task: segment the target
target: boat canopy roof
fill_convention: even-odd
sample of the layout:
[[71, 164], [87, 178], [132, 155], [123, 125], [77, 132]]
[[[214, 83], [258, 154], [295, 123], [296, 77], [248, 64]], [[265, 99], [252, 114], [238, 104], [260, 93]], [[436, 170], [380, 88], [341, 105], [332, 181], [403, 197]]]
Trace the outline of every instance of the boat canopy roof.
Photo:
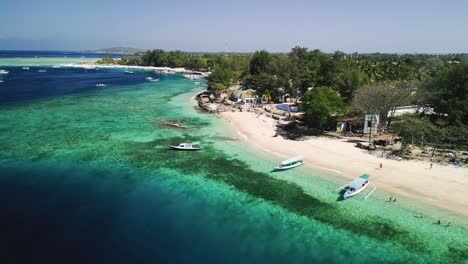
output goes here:
[[189, 143], [188, 142], [184, 143], [181, 143], [178, 145], [183, 144], [190, 145], [190, 144], [194, 145], [198, 145], [201, 143], [199, 142], [193, 142]]
[[299, 155], [299, 156], [294, 157], [283, 161], [282, 160], [281, 165], [285, 165], [295, 162], [302, 161], [304, 157]]
[[357, 189], [361, 188], [363, 184], [365, 184], [366, 181], [368, 181], [369, 175], [367, 174], [363, 174], [358, 178], [354, 179], [348, 186], [352, 188]]

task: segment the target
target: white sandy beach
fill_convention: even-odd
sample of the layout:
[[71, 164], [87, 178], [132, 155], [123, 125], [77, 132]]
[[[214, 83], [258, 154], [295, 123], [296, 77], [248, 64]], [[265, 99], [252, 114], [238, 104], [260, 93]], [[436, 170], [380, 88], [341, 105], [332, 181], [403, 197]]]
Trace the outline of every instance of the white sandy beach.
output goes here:
[[[281, 159], [298, 155], [303, 155], [307, 166], [329, 171], [350, 179], [357, 177], [363, 173], [369, 173], [375, 185], [380, 189], [413, 199], [457, 213], [468, 216], [468, 169], [435, 164], [430, 171], [428, 162], [416, 161], [400, 161], [381, 158], [368, 154], [365, 150], [359, 149], [344, 139], [333, 139], [322, 137], [316, 137], [302, 141], [287, 140], [280, 136], [274, 137], [276, 130], [276, 120], [263, 116], [258, 117], [254, 114], [247, 112], [225, 112], [221, 114], [232, 126], [237, 132], [240, 139], [260, 151], [274, 155]], [[383, 168], [379, 169], [379, 163], [383, 163]]]
[[56, 66], [59, 67], [82, 68], [89, 69], [104, 68], [127, 69], [146, 70], [162, 72], [173, 74], [191, 74], [195, 73], [199, 74], [203, 76], [208, 76], [211, 72], [202, 72], [194, 71], [184, 68], [157, 67], [149, 66], [139, 66], [125, 65], [105, 64], [83, 63], [71, 63], [67, 64], [61, 64]]

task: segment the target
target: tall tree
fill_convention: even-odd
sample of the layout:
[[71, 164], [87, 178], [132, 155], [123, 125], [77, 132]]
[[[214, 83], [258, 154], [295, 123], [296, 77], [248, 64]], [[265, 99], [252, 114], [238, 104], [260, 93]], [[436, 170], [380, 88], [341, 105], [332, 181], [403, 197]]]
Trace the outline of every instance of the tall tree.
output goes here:
[[270, 53], [265, 50], [259, 50], [261, 51], [256, 51], [251, 60], [250, 63], [249, 69], [249, 73], [253, 75], [256, 74], [265, 73], [272, 59], [272, 57]]
[[451, 123], [461, 123], [468, 126], [468, 64], [465, 63], [452, 66], [448, 69], [440, 72], [435, 77], [428, 87], [433, 94], [431, 102], [436, 112], [440, 114], [446, 114]]
[[355, 95], [352, 102], [352, 108], [362, 113], [379, 114], [381, 121], [387, 121], [389, 126], [393, 116], [393, 110], [397, 107], [402, 105], [411, 93], [411, 89], [412, 85], [399, 82], [395, 82], [391, 83], [386, 83], [370, 85], [358, 90]]
[[309, 127], [313, 127], [322, 130], [334, 125], [335, 119], [339, 116], [345, 113], [345, 107], [342, 99], [337, 92], [332, 89], [328, 87], [317, 87], [313, 89], [306, 92], [303, 98], [302, 103], [300, 106], [304, 114], [303, 118], [305, 122]]

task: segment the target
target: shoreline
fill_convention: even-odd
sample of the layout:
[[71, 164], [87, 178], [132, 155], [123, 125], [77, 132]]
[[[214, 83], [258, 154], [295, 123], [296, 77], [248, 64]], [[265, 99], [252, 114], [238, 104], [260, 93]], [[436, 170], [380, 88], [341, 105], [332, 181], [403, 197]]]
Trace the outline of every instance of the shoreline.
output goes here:
[[68, 64], [60, 64], [56, 66], [59, 67], [82, 68], [86, 69], [105, 68], [113, 69], [111, 68], [120, 69], [126, 69], [147, 70], [154, 71], [171, 74], [198, 74], [202, 77], [207, 77], [211, 72], [203, 72], [191, 70], [182, 67], [180, 68], [163, 67], [147, 66], [125, 65], [106, 64], [76, 63], [70, 63]]
[[[344, 182], [348, 182], [364, 173], [369, 173], [378, 189], [423, 203], [423, 204], [456, 214], [465, 219], [468, 215], [468, 199], [464, 193], [468, 187], [468, 168], [454, 168], [450, 166], [435, 165], [430, 171], [427, 163], [420, 161], [399, 161], [376, 157], [367, 153], [342, 139], [333, 139], [317, 137], [301, 141], [286, 140], [280, 136], [274, 137], [276, 129], [276, 121], [263, 115], [259, 117], [252, 113], [246, 112], [224, 112], [219, 115], [224, 119], [239, 137], [240, 141], [256, 152], [263, 154], [273, 154], [276, 158], [281, 160], [298, 155], [303, 155], [306, 167], [332, 173]], [[379, 169], [379, 163], [383, 163], [383, 168]]]

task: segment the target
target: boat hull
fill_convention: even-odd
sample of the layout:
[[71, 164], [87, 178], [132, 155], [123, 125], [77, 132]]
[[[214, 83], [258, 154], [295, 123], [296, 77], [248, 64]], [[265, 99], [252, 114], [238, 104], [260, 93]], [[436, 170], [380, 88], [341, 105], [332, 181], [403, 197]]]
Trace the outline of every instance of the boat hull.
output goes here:
[[298, 163], [290, 166], [280, 167], [276, 167], [275, 166], [274, 171], [283, 171], [295, 168], [296, 167], [300, 166], [304, 164], [304, 162], [300, 163]]
[[176, 146], [172, 146], [171, 144], [170, 148], [175, 150], [188, 151], [197, 151], [201, 149], [202, 148], [183, 148]]
[[369, 182], [367, 183], [359, 189], [353, 192], [350, 192], [346, 191], [343, 195], [343, 199], [347, 199], [352, 197], [360, 193], [361, 192], [368, 186]]

